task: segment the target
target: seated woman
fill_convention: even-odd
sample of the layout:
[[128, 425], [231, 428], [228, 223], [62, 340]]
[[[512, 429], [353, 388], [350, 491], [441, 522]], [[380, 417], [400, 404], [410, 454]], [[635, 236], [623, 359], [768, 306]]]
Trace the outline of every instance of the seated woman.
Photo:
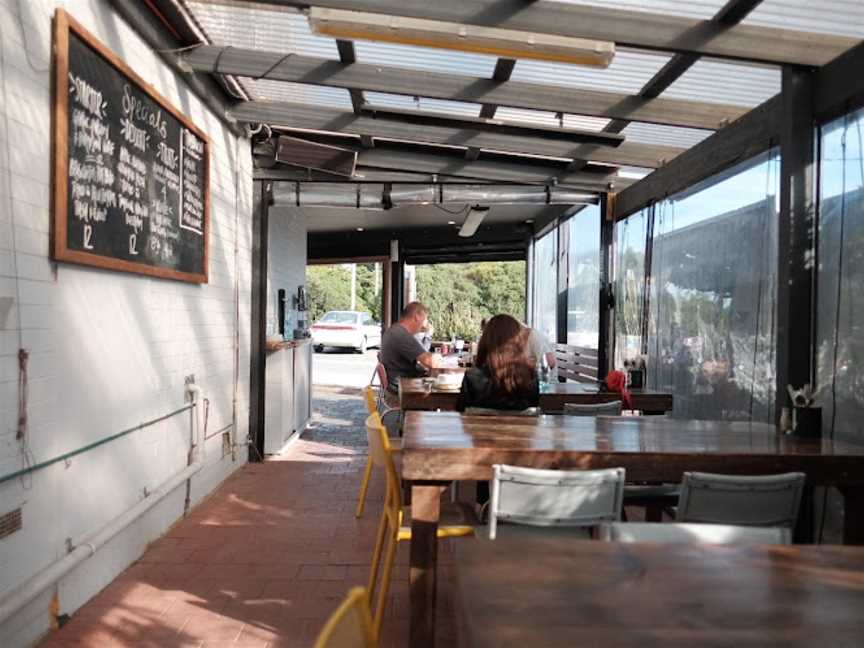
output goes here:
[[513, 317], [502, 314], [491, 318], [484, 329], [479, 345], [475, 365], [465, 372], [457, 407], [460, 412], [469, 407], [479, 407], [504, 410], [522, 410], [539, 405], [539, 387], [535, 368], [525, 351], [529, 332]]

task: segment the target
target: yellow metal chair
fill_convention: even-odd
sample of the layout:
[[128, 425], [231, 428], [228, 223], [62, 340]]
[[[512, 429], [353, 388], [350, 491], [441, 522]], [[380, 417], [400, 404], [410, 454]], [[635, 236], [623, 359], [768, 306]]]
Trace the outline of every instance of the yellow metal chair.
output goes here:
[[369, 605], [369, 600], [366, 590], [362, 587], [355, 587], [350, 590], [346, 598], [328, 620], [319, 634], [313, 648], [378, 648], [377, 635], [373, 627]]
[[[376, 634], [380, 632], [398, 542], [411, 539], [410, 512], [402, 503], [400, 480], [396, 470], [389, 438], [377, 412], [367, 418], [366, 425], [371, 457], [385, 469], [386, 479], [385, 499], [373, 554], [368, 591], [371, 600], [375, 595], [375, 589], [383, 555], [383, 571], [373, 617], [373, 623]], [[473, 515], [468, 505], [454, 506], [442, 505], [442, 523], [438, 528], [437, 535], [438, 539], [445, 538], [474, 536]], [[456, 524], [447, 524], [446, 520], [455, 518]]]
[[[370, 452], [361, 482], [357, 507], [355, 513], [355, 517], [359, 518], [363, 515], [368, 487], [374, 463], [373, 454]], [[364, 390], [364, 399], [369, 414], [378, 414], [378, 398], [371, 386], [367, 386]], [[390, 439], [391, 452], [399, 452], [401, 448], [401, 439]]]

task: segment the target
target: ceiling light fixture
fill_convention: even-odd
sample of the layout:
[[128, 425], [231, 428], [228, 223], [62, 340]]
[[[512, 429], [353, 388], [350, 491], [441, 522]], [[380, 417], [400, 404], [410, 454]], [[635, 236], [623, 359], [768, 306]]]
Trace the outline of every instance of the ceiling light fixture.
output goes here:
[[545, 60], [604, 68], [608, 67], [615, 54], [615, 44], [610, 42], [463, 24], [370, 13], [311, 7], [309, 11], [309, 24], [313, 33], [349, 40], [368, 40], [489, 54], [505, 58]]
[[467, 238], [473, 236], [489, 211], [490, 207], [486, 206], [475, 205], [470, 208], [467, 216], [461, 228], [457, 234], [461, 237]]

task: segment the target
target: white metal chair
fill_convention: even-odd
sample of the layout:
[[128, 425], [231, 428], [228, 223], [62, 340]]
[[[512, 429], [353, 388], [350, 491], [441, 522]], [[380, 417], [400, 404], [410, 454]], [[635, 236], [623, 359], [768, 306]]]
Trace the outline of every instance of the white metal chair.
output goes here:
[[805, 473], [788, 473], [775, 475], [755, 476], [725, 475], [685, 471], [676, 519], [681, 522], [688, 522], [793, 528], [796, 522], [805, 481]]
[[538, 416], [540, 410], [536, 407], [531, 407], [521, 410], [508, 410], [480, 407], [466, 407], [465, 412], [464, 413], [468, 415], [487, 416]]
[[616, 521], [620, 519], [625, 476], [624, 468], [585, 471], [577, 470], [547, 470], [495, 464], [493, 468], [492, 490], [489, 514], [489, 540], [495, 540], [500, 522], [539, 527], [569, 527], [571, 531], [582, 532], [582, 536], [589, 536], [591, 528], [603, 522]]
[[622, 401], [612, 401], [607, 403], [587, 404], [564, 403], [563, 414], [573, 416], [618, 416], [622, 415], [623, 407]]
[[598, 539], [612, 542], [637, 543], [724, 544], [770, 544], [785, 545], [791, 543], [791, 529], [776, 527], [760, 527], [729, 525], [674, 523], [633, 523], [614, 522], [600, 524]]

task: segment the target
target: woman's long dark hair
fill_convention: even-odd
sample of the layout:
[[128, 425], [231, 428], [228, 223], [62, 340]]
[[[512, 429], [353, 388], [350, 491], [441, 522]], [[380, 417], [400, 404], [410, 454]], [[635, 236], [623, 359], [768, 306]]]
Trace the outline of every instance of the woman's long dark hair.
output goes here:
[[514, 318], [504, 313], [491, 318], [484, 329], [478, 346], [477, 359], [477, 366], [487, 370], [494, 387], [508, 395], [520, 395], [535, 389], [537, 379], [535, 367], [528, 357], [526, 350], [529, 329], [525, 328]]

